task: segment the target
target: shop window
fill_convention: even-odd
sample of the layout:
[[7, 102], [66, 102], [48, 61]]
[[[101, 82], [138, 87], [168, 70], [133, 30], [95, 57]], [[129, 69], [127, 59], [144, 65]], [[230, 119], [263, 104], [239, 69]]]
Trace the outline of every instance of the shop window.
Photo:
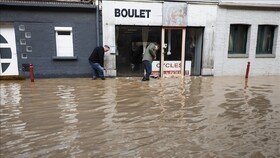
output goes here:
[[258, 30], [257, 45], [256, 52], [257, 56], [259, 54], [272, 54], [273, 46], [274, 35], [275, 29], [276, 27], [272, 25], [259, 25]]
[[72, 27], [55, 27], [56, 41], [56, 56], [52, 58], [55, 59], [76, 59], [75, 55], [74, 57], [73, 40]]
[[[249, 25], [239, 24], [231, 24], [230, 27], [229, 43], [228, 50], [229, 58], [230, 56], [231, 55], [246, 55], [247, 41], [248, 31]], [[231, 56], [234, 57], [236, 56]], [[247, 56], [242, 56], [245, 57]]]
[[[121, 76], [138, 77], [143, 76], [144, 70], [142, 62], [142, 57], [143, 53], [146, 48], [151, 42], [155, 42], [160, 43], [161, 41], [161, 27], [155, 27], [151, 26], [147, 27], [137, 26], [116, 26], [115, 30], [116, 50], [116, 62], [117, 76]], [[159, 61], [160, 59], [160, 51], [158, 51], [157, 58], [156, 60]]]

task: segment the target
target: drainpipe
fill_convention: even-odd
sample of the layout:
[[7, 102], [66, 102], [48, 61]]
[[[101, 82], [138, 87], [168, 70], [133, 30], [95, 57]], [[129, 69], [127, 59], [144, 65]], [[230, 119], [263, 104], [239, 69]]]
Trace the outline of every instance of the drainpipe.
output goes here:
[[95, 0], [96, 12], [96, 22], [97, 20], [96, 25], [97, 34], [96, 39], [96, 46], [99, 46], [100, 42], [99, 41], [99, 34], [100, 36], [99, 29], [99, 0]]

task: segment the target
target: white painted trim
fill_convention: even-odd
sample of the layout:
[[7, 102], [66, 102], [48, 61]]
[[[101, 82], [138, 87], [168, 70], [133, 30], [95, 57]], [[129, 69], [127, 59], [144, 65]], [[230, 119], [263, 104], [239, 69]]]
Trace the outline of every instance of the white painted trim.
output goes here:
[[55, 31], [72, 31], [72, 27], [55, 27]]
[[[55, 27], [56, 35], [56, 53], [57, 57], [73, 57], [74, 55], [74, 51], [73, 36], [72, 27]], [[60, 31], [69, 31], [70, 33], [70, 35], [58, 35], [59, 30]]]

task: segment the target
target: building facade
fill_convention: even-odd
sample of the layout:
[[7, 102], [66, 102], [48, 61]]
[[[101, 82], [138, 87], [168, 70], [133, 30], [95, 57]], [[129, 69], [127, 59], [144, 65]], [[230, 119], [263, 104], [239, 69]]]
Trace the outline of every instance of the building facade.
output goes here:
[[58, 1], [54, 0], [44, 1], [35, 1], [1, 0], [0, 5], [0, 58], [0, 76], [19, 75], [29, 77], [29, 64], [33, 64], [35, 77], [91, 77], [92, 71], [87, 58], [96, 46], [106, 44], [111, 47], [110, 53], [105, 56], [106, 76], [142, 76], [144, 72], [142, 61], [142, 54], [149, 43], [154, 42], [159, 43], [161, 48], [157, 53], [157, 57], [153, 64], [153, 75], [164, 77], [175, 77], [188, 75], [199, 76], [212, 75], [216, 76], [245, 75], [246, 67], [250, 61], [250, 75], [280, 75], [280, 2], [276, 0], [257, 2], [249, 0], [155, 0], [112, 0], [92, 1], [72, 0]]
[[245, 75], [248, 62], [250, 62], [250, 69], [249, 74], [254, 76], [259, 75], [280, 75], [280, 33], [279, 29], [280, 23], [280, 1], [257, 1], [257, 2], [246, 0], [242, 1], [228, 0], [221, 0], [218, 7], [216, 25], [215, 31], [213, 52], [215, 53], [214, 62], [214, 76]]
[[155, 75], [170, 76], [197, 75], [213, 75], [213, 61], [214, 55], [212, 51], [212, 44], [216, 19], [217, 5], [216, 1], [199, 2], [173, 1], [115, 1], [103, 0], [102, 5], [103, 37], [103, 42], [111, 46], [111, 54], [106, 56], [107, 64], [107, 74], [114, 76], [141, 76], [143, 73], [143, 69], [141, 66], [141, 56], [147, 45], [151, 42], [158, 42], [161, 46], [161, 50], [157, 53], [157, 58], [153, 63], [153, 72]]
[[98, 38], [99, 38], [97, 10], [94, 4], [82, 2], [68, 2], [46, 1], [42, 2], [30, 1], [6, 1], [4, 0], [0, 2], [0, 41], [1, 57], [0, 76], [22, 75], [29, 78], [29, 65], [33, 64], [34, 73], [35, 77], [76, 77], [89, 76], [93, 73], [88, 62], [88, 58], [93, 49], [98, 45]]
[[223, 76], [236, 75], [241, 76], [245, 75], [248, 62], [250, 62], [250, 75], [279, 75], [280, 71], [279, 56], [280, 56], [279, 43], [279, 1], [267, 1], [259, 2], [247, 0], [242, 1], [230, 0], [198, 0], [156, 1], [117, 1], [103, 0], [102, 4], [103, 34], [103, 43], [107, 43], [112, 47], [111, 54], [106, 57], [107, 62], [107, 74], [114, 76], [137, 76], [143, 73], [140, 63], [139, 57], [149, 42], [155, 42], [160, 43], [161, 49], [156, 60], [153, 63], [153, 71], [163, 76], [206, 75]]

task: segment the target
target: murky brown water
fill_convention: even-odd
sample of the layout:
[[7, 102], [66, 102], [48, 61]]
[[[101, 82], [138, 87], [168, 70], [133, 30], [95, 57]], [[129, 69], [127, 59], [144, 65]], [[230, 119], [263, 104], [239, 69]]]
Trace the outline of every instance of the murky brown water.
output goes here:
[[264, 158], [276, 158], [280, 156], [280, 77], [272, 76], [268, 77], [250, 77], [247, 83], [243, 77], [196, 77], [160, 79], [142, 83], [139, 78], [121, 78], [102, 80], [91, 80], [86, 78], [74, 79], [39, 79], [32, 83], [28, 80], [22, 81], [1, 81], [1, 100], [0, 119], [1, 123], [0, 148], [0, 157], [6, 158], [15, 157], [93, 157], [140, 157], [163, 158], [167, 157], [202, 158]]

